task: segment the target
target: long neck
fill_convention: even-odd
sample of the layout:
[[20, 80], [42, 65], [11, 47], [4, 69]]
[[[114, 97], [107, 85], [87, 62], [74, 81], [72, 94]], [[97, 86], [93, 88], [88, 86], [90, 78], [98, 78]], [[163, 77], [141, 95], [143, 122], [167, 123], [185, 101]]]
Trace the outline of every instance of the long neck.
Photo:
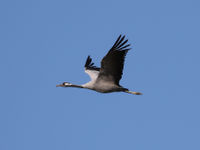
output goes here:
[[80, 85], [70, 84], [68, 85], [63, 86], [66, 87], [73, 87], [78, 88], [82, 88], [84, 87]]

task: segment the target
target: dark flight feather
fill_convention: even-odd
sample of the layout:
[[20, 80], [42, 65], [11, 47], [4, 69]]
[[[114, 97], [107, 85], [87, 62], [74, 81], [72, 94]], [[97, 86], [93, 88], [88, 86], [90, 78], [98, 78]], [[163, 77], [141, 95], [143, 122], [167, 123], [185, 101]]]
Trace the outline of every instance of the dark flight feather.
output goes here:
[[91, 58], [92, 57], [88, 56], [84, 67], [89, 70], [94, 70], [98, 71], [101, 69], [99, 68], [93, 65], [95, 64], [93, 63]]
[[122, 76], [123, 72], [124, 63], [125, 57], [127, 53], [130, 48], [127, 48], [131, 45], [130, 44], [124, 45], [129, 41], [127, 40], [124, 41], [125, 37], [124, 35], [123, 37], [120, 35], [112, 47], [104, 58], [102, 59], [101, 64], [100, 73], [97, 80], [99, 81], [101, 80], [114, 82], [115, 84], [119, 85], [119, 82]]

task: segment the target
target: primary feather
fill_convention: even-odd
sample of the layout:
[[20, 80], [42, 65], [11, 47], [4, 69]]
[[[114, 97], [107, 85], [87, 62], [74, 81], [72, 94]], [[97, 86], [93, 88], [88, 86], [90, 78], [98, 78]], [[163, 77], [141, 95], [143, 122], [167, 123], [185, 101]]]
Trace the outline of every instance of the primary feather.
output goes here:
[[101, 66], [99, 76], [97, 80], [100, 81], [102, 80], [107, 81], [113, 82], [114, 84], [119, 85], [119, 82], [121, 78], [123, 73], [123, 69], [125, 57], [127, 53], [130, 48], [127, 48], [131, 45], [129, 44], [125, 44], [129, 41], [127, 40], [124, 41], [125, 36], [121, 37], [123, 36], [120, 35], [117, 40], [107, 54], [102, 60], [101, 62]]
[[90, 77], [92, 81], [95, 81], [97, 79], [99, 72], [100, 68], [99, 68], [93, 65], [95, 64], [93, 63], [91, 58], [92, 57], [88, 56], [85, 64], [85, 71]]

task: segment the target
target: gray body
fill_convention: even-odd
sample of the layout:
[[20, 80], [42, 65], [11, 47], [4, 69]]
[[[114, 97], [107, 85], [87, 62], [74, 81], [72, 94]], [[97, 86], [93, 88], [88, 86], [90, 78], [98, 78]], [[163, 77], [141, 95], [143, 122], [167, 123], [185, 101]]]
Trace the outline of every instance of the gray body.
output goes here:
[[62, 83], [64, 84], [57, 85], [57, 87], [69, 87], [84, 88], [96, 91], [102, 93], [120, 92], [124, 92], [137, 95], [142, 95], [140, 94], [142, 93], [129, 91], [127, 88], [122, 87], [119, 83], [123, 73], [124, 60], [127, 53], [130, 49], [131, 48], [127, 48], [131, 45], [129, 44], [125, 44], [129, 41], [128, 40], [124, 40], [125, 36], [121, 37], [123, 36], [120, 35], [112, 47], [104, 58], [102, 59], [101, 64], [101, 68], [95, 67], [89, 55], [88, 57], [85, 64], [85, 72], [90, 76], [91, 80], [91, 81], [85, 84], [81, 85], [77, 85], [66, 82]]
[[93, 88], [91, 89], [97, 91], [97, 92], [106, 93], [117, 92], [124, 91], [122, 92], [129, 90], [127, 89], [112, 83], [102, 82], [98, 83], [95, 83]]

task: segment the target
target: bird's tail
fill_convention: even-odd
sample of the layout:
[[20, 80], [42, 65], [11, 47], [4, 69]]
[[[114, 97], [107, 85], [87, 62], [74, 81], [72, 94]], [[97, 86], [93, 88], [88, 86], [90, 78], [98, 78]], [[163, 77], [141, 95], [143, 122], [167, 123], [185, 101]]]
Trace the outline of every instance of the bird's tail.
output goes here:
[[127, 90], [123, 92], [125, 92], [131, 94], [137, 95], [141, 95], [143, 94], [139, 92], [135, 92]]

